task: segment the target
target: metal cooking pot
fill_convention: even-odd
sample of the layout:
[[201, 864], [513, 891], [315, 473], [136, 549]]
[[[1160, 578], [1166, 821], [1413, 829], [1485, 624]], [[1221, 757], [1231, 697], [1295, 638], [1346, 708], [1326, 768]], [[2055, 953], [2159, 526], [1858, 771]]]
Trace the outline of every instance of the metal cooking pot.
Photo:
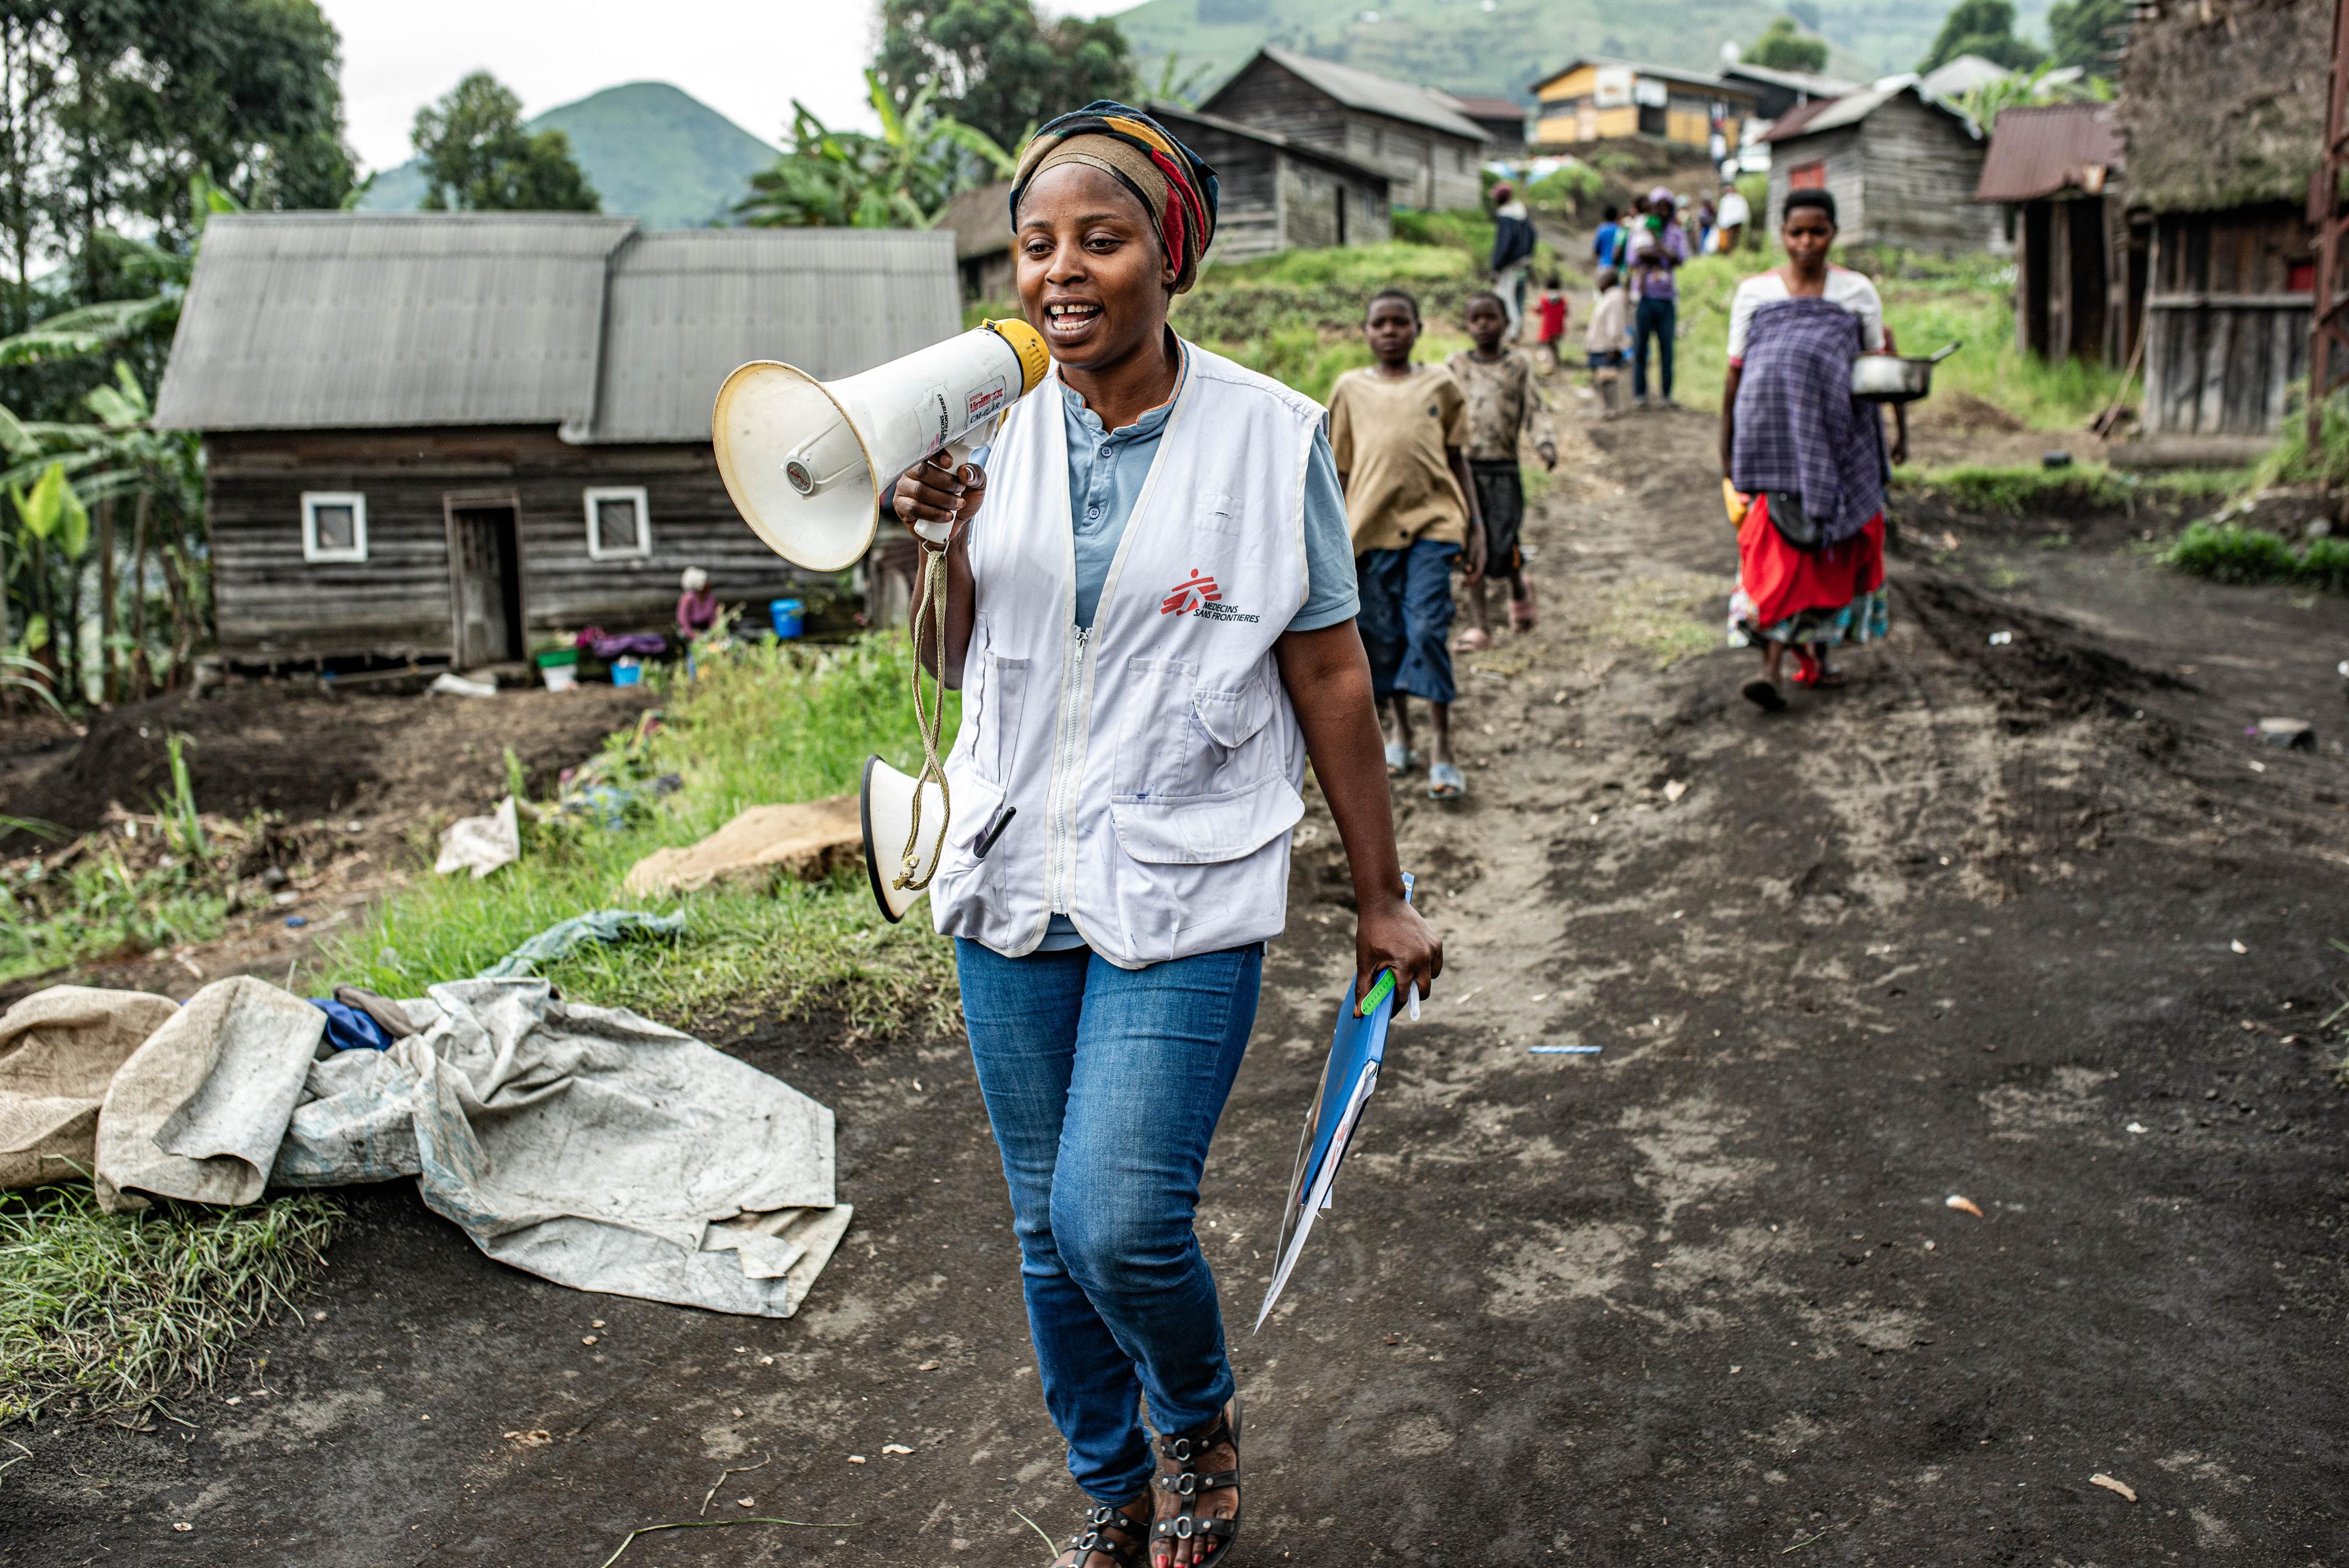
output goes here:
[[1903, 403], [1923, 399], [1930, 391], [1931, 367], [1956, 351], [1962, 344], [1953, 341], [1928, 357], [1919, 358], [1873, 354], [1861, 355], [1852, 362], [1851, 394], [1857, 399], [1882, 403]]

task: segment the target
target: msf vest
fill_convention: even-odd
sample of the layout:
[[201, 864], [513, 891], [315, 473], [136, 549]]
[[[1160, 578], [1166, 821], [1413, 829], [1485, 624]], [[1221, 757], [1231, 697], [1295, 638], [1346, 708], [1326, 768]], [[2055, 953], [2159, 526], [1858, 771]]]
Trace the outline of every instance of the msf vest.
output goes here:
[[1269, 939], [1283, 929], [1291, 829], [1300, 818], [1305, 746], [1272, 649], [1309, 593], [1302, 512], [1304, 472], [1321, 410], [1310, 399], [1189, 344], [1187, 368], [1152, 467], [1109, 570], [1092, 628], [1076, 628], [1066, 422], [1057, 383], [1016, 405], [992, 448], [987, 499], [968, 535], [977, 599], [960, 730], [946, 765], [955, 809], [931, 895], [937, 929], [1015, 957], [1035, 950], [1055, 913], [1066, 913], [1095, 953], [1129, 969]]

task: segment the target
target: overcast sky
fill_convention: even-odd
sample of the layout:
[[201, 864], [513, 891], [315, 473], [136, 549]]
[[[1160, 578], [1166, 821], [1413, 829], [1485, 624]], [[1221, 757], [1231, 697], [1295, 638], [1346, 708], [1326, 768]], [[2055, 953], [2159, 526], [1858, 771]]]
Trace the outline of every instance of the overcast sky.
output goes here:
[[[670, 82], [765, 140], [779, 140], [796, 96], [829, 122], [867, 124], [861, 71], [869, 61], [875, 31], [871, 0], [319, 0], [343, 41], [343, 81], [350, 140], [368, 171], [397, 165], [410, 157], [409, 131], [416, 110], [474, 68], [487, 68], [518, 93], [530, 115], [620, 83], [648, 79]], [[1123, 9], [1133, 0], [1056, 0], [1051, 10], [1092, 16]]]

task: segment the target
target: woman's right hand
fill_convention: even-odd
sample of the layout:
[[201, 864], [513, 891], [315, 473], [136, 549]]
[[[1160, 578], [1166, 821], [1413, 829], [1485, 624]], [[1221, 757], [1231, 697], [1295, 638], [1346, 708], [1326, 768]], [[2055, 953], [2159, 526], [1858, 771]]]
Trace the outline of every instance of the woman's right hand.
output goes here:
[[[985, 499], [986, 472], [973, 464], [951, 467], [943, 452], [933, 455], [898, 478], [892, 502], [893, 514], [912, 532], [917, 523], [949, 524], [947, 545], [957, 540]], [[936, 547], [935, 541], [922, 540], [927, 546]]]

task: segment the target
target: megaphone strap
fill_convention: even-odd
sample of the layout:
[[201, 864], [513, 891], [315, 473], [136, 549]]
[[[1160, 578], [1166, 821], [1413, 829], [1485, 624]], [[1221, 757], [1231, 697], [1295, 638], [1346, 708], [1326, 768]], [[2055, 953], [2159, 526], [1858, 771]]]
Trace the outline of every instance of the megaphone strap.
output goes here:
[[[943, 857], [946, 832], [952, 816], [949, 787], [937, 748], [943, 724], [948, 575], [943, 548], [925, 552], [921, 589], [909, 628], [912, 642], [911, 691], [924, 753], [923, 765], [914, 783], [908, 836], [899, 854], [899, 871], [891, 885], [896, 889], [919, 893], [929, 886]], [[936, 841], [937, 846], [926, 868], [917, 867], [924, 795], [928, 784], [936, 783], [940, 816]], [[924, 700], [922, 656], [926, 621], [930, 636], [934, 685], [927, 702]]]

